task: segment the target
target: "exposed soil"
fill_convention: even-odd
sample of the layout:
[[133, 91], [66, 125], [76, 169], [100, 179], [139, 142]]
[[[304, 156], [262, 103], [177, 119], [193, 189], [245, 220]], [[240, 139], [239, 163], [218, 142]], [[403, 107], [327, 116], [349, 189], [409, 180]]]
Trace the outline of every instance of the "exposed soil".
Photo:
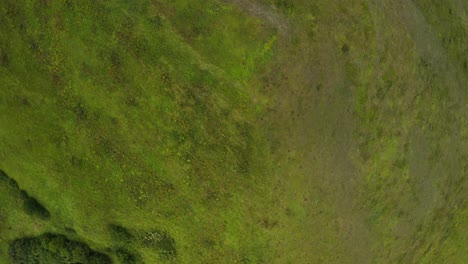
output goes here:
[[284, 36], [289, 35], [291, 30], [289, 20], [283, 15], [273, 6], [270, 7], [262, 5], [253, 1], [247, 0], [223, 0], [224, 2], [229, 3], [235, 4], [250, 15], [259, 19], [263, 21], [267, 25], [277, 29], [279, 34]]

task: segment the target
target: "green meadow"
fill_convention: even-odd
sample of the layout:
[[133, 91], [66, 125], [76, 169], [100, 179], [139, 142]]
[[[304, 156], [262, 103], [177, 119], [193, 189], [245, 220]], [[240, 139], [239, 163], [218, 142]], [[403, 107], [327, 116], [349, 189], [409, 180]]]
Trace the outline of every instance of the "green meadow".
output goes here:
[[96, 1], [0, 0], [0, 263], [46, 264], [63, 263], [136, 263], [305, 263], [428, 263], [467, 263], [468, 211], [468, 4], [459, 0], [357, 0], [335, 1], [301, 0], [123, 0]]

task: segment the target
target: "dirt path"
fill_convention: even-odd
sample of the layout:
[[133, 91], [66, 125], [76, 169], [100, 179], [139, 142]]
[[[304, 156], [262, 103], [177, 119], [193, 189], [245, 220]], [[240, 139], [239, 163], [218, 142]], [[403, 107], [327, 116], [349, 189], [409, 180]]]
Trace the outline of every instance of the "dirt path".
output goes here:
[[[423, 13], [416, 4], [412, 1], [403, 0], [399, 1], [385, 1], [373, 0], [374, 6], [381, 12], [392, 17], [396, 24], [404, 28], [414, 42], [416, 50], [421, 58], [423, 58], [438, 74], [449, 91], [450, 99], [460, 103], [465, 101], [468, 89], [462, 89], [468, 85], [468, 81], [462, 69], [452, 62], [447, 50], [443, 46], [441, 41], [438, 37], [436, 32], [427, 21]], [[454, 6], [458, 7], [456, 12], [460, 18], [466, 23], [467, 20], [466, 13], [461, 2], [457, 0], [455, 0]], [[376, 24], [376, 40], [378, 45], [384, 45], [385, 40], [380, 37], [385, 31], [385, 28]], [[374, 19], [378, 21], [379, 17]]]
[[277, 29], [279, 34], [283, 36], [288, 35], [291, 29], [289, 23], [288, 19], [272, 6], [272, 7], [265, 6], [250, 0], [222, 0], [226, 3], [234, 4], [252, 16], [257, 18], [265, 22], [269, 26]]
[[415, 42], [417, 51], [419, 52], [422, 58], [426, 59], [435, 70], [440, 74], [448, 89], [452, 100], [463, 102], [466, 95], [466, 89], [459, 89], [466, 86], [468, 83], [460, 69], [451, 62], [447, 51], [443, 46], [435, 31], [427, 22], [421, 10], [411, 1], [404, 1], [399, 1], [399, 9], [402, 23]]
[[[271, 140], [278, 145], [277, 154], [287, 153], [290, 161], [287, 172], [277, 176], [283, 182], [285, 190], [289, 190], [291, 199], [303, 199], [300, 204], [305, 212], [304, 218], [297, 218], [290, 223], [298, 231], [292, 236], [293, 241], [283, 241], [282, 246], [290, 244], [297, 245], [297, 240], [302, 241], [302, 246], [294, 250], [300, 251], [295, 254], [289, 249], [288, 254], [292, 256], [300, 256], [301, 263], [370, 263], [371, 259], [364, 216], [358, 209], [358, 191], [360, 179], [351, 159], [356, 148], [353, 140], [354, 118], [352, 113], [353, 97], [344, 73], [344, 64], [340, 48], [324, 30], [317, 40], [318, 44], [301, 46], [293, 51], [284, 51], [283, 57], [266, 76], [267, 89], [266, 94], [275, 100], [266, 126], [273, 128]], [[290, 259], [277, 259], [278, 263], [287, 263]]]

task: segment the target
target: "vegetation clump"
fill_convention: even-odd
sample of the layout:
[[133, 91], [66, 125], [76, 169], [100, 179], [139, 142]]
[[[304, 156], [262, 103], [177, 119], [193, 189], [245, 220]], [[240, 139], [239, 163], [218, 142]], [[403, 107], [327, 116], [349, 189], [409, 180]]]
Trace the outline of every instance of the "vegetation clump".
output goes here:
[[138, 254], [130, 251], [124, 248], [120, 248], [115, 251], [115, 255], [118, 261], [123, 264], [135, 264], [144, 263], [141, 258]]
[[7, 184], [7, 185], [16, 189], [20, 189], [19, 188], [15, 180], [9, 177], [7, 173], [2, 170], [0, 170], [0, 182], [3, 182]]
[[112, 263], [110, 257], [102, 253], [93, 250], [87, 245], [81, 242], [73, 241], [62, 235], [47, 233], [36, 237], [22, 238], [12, 241], [9, 246], [9, 253], [12, 264], [29, 263], [43, 264], [68, 263], [106, 264]]
[[109, 227], [111, 237], [114, 242], [118, 244], [124, 244], [128, 243], [134, 239], [134, 237], [132, 233], [126, 228], [120, 225], [112, 224], [110, 224]]
[[177, 254], [176, 243], [174, 239], [168, 232], [159, 230], [153, 230], [146, 233], [142, 236], [142, 240], [143, 246], [157, 249], [161, 257], [166, 258], [174, 258]]
[[50, 213], [38, 200], [31, 196], [24, 190], [20, 188], [18, 184], [14, 179], [10, 177], [2, 170], [0, 170], [0, 181], [4, 181], [9, 187], [13, 189], [15, 193], [19, 193], [19, 196], [23, 203], [23, 210], [26, 214], [40, 218], [44, 220], [50, 219]]
[[50, 219], [50, 212], [35, 199], [35, 198], [29, 196], [23, 199], [23, 209], [25, 213], [31, 216], [35, 216], [45, 220]]

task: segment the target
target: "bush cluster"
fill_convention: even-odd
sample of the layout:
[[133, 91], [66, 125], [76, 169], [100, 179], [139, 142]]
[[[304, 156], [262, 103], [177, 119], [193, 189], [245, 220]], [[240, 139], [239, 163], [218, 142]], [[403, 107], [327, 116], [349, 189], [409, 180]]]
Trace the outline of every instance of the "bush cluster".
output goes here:
[[50, 217], [50, 213], [39, 201], [32, 197], [25, 191], [20, 188], [15, 180], [7, 175], [3, 170], [0, 170], [0, 182], [4, 182], [18, 193], [19, 197], [23, 202], [23, 209], [25, 213], [31, 216], [35, 216], [45, 220], [48, 220]]
[[9, 254], [13, 264], [33, 263], [40, 264], [78, 263], [97, 264], [111, 264], [112, 262], [109, 256], [99, 252], [94, 251], [90, 247], [83, 243], [71, 240], [62, 235], [61, 235], [47, 233], [36, 237], [23, 238], [12, 241], [9, 246]]
[[35, 198], [28, 196], [28, 197], [23, 199], [23, 209], [25, 213], [32, 216], [36, 216], [42, 219], [46, 220], [50, 218], [50, 214], [48, 210], [39, 203]]

